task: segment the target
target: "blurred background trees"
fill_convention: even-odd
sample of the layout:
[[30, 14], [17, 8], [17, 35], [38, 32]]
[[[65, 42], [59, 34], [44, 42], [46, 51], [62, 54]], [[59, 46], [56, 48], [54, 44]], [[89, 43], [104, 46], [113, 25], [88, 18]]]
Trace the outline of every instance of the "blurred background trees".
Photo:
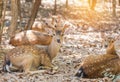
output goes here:
[[112, 0], [112, 7], [113, 9], [112, 10], [113, 16], [116, 16], [116, 0]]
[[[97, 11], [97, 8], [102, 5], [103, 0], [0, 0], [0, 16], [1, 20], [0, 21], [1, 21], [0, 25], [1, 29], [0, 30], [2, 30], [2, 26], [3, 27], [1, 23], [2, 23], [9, 28], [8, 33], [9, 37], [15, 36], [14, 35], [15, 33], [20, 31], [25, 30], [31, 29], [32, 26], [36, 18], [38, 18], [40, 22], [41, 20], [39, 19], [49, 16], [49, 13], [54, 14], [58, 14], [63, 13], [59, 10], [65, 10], [65, 9], [69, 10], [69, 6], [75, 5], [72, 7], [77, 6], [82, 6], [86, 4], [87, 4], [86, 9], [87, 7], [92, 10]], [[108, 5], [109, 3], [109, 9], [110, 7], [111, 11], [110, 13], [114, 16], [116, 16], [116, 7], [120, 5], [120, 0], [104, 0], [105, 3], [108, 3], [104, 5]], [[4, 17], [2, 16], [3, 14], [4, 11], [5, 13], [5, 19], [3, 19]], [[7, 7], [5, 11], [5, 8], [3, 6], [3, 5]], [[46, 5], [43, 4], [48, 4]], [[0, 35], [2, 35], [1, 33]], [[1, 32], [2, 34], [2, 31]]]
[[26, 30], [31, 29], [36, 17], [40, 4], [41, 6], [41, 1], [43, 0], [35, 0], [35, 2], [32, 8], [30, 18], [25, 28]]
[[11, 0], [11, 13], [12, 19], [11, 20], [11, 24], [8, 30], [9, 30], [8, 33], [10, 37], [14, 36], [15, 35], [15, 31], [17, 26], [18, 14], [18, 0]]
[[120, 0], [118, 0], [118, 3], [120, 7]]
[[95, 6], [96, 6], [97, 0], [88, 0], [89, 5], [90, 9], [94, 10]]
[[0, 41], [1, 43], [2, 31], [2, 20], [3, 22], [2, 17], [3, 5], [3, 1], [1, 0], [0, 1]]

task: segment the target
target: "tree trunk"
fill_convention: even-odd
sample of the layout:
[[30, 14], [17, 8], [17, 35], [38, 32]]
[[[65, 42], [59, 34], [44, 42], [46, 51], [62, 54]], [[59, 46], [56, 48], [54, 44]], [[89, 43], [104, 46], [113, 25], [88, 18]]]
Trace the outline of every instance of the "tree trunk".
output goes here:
[[18, 14], [20, 18], [21, 16], [21, 5], [20, 0], [18, 0], [17, 5], [18, 5], [17, 9], [18, 7]]
[[55, 0], [54, 7], [54, 15], [56, 15], [57, 7], [57, 0]]
[[41, 4], [41, 0], [35, 0], [35, 2], [32, 9], [31, 14], [31, 16], [29, 17], [31, 17], [28, 22], [25, 28], [25, 30], [31, 29], [36, 17], [39, 7]]
[[17, 2], [18, 8], [18, 15], [21, 23], [22, 18], [21, 15], [21, 5], [20, 0], [18, 0], [18, 4]]
[[94, 10], [97, 2], [97, 0], [88, 0], [89, 6], [91, 10]]
[[0, 42], [1, 44], [2, 34], [2, 20], [3, 22], [2, 17], [3, 5], [3, 1], [1, 0], [0, 1]]
[[66, 8], [68, 8], [68, 0], [66, 0]]
[[26, 0], [26, 2], [33, 2], [33, 0]]
[[112, 12], [113, 16], [116, 16], [116, 0], [112, 0], [112, 5], [113, 9], [112, 7]]
[[18, 13], [18, 8], [17, 3], [18, 5], [18, 0], [11, 0], [11, 10], [12, 12], [11, 13], [12, 17], [11, 24], [8, 30], [10, 31], [8, 31], [9, 37], [10, 37], [14, 36], [17, 25]]
[[118, 0], [118, 4], [120, 7], [120, 0]]

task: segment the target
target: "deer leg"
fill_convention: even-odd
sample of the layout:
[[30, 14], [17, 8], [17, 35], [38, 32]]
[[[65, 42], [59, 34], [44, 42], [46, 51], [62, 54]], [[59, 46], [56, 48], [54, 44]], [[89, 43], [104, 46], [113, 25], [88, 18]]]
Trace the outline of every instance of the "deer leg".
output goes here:
[[47, 70], [37, 70], [35, 71], [30, 71], [27, 73], [32, 74], [36, 74], [45, 72]]
[[32, 62], [34, 62], [30, 59], [26, 59], [28, 60], [24, 60], [23, 63], [23, 69], [25, 73], [29, 73], [32, 67]]
[[46, 64], [44, 66], [45, 69], [53, 69], [54, 66], [53, 65], [51, 62], [46, 62]]
[[37, 70], [37, 68], [33, 67], [32, 68], [31, 67], [29, 71], [28, 69], [24, 72], [31, 74], [29, 75], [40, 73], [45, 72], [45, 70]]
[[19, 70], [21, 69], [15, 66], [12, 66], [11, 68], [10, 66], [10, 70], [13, 72], [21, 71], [23, 70]]
[[58, 68], [58, 66], [53, 65], [50, 61], [48, 64], [44, 66], [45, 69], [49, 69], [53, 71], [56, 71]]

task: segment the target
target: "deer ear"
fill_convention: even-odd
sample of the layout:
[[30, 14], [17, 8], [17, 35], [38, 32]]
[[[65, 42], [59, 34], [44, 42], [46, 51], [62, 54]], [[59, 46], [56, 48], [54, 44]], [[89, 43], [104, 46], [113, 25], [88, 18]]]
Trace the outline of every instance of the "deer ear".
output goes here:
[[110, 42], [107, 49], [106, 48], [106, 53], [109, 54], [113, 55], [117, 55], [116, 51], [115, 46], [114, 40], [110, 40]]
[[55, 19], [51, 13], [48, 13], [49, 17], [53, 19], [51, 19], [51, 24], [53, 24], [55, 20]]
[[62, 18], [62, 16], [60, 15], [58, 15], [58, 20], [61, 20]]
[[62, 18], [62, 16], [60, 15], [58, 15], [58, 18]]
[[118, 38], [114, 43], [116, 52], [120, 59], [120, 38]]
[[63, 34], [67, 28], [70, 27], [70, 24], [64, 24], [62, 32]]
[[51, 22], [52, 26], [54, 22], [54, 18], [52, 18]]

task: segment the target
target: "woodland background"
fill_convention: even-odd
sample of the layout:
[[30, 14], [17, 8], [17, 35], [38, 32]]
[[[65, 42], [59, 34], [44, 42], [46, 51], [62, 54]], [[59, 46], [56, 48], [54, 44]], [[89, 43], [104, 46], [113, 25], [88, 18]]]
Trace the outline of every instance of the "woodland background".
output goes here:
[[88, 0], [0, 0], [0, 44], [1, 42], [0, 49], [0, 69], [2, 69], [3, 60], [3, 56], [6, 54], [3, 52], [6, 52], [14, 47], [9, 42], [10, 37], [21, 31], [31, 29], [33, 23], [37, 22], [41, 23], [41, 18], [46, 18], [46, 19], [50, 17], [49, 14], [57, 15], [61, 15], [70, 25], [70, 27], [66, 30], [64, 38], [64, 42], [60, 52], [56, 58], [54, 59], [54, 63], [59, 66], [59, 68], [58, 72], [54, 74], [46, 73], [40, 73], [32, 75], [22, 75], [18, 73], [7, 73], [1, 72], [0, 75], [0, 82], [110, 82], [110, 79], [106, 78], [90, 79], [85, 79], [75, 78], [74, 76], [77, 70], [79, 65], [83, 59], [87, 56], [91, 54], [104, 54], [106, 51], [107, 40], [113, 38], [113, 39], [119, 36], [120, 34], [120, 0], [97, 0], [96, 4], [95, 9], [90, 9], [90, 7], [88, 3]]

